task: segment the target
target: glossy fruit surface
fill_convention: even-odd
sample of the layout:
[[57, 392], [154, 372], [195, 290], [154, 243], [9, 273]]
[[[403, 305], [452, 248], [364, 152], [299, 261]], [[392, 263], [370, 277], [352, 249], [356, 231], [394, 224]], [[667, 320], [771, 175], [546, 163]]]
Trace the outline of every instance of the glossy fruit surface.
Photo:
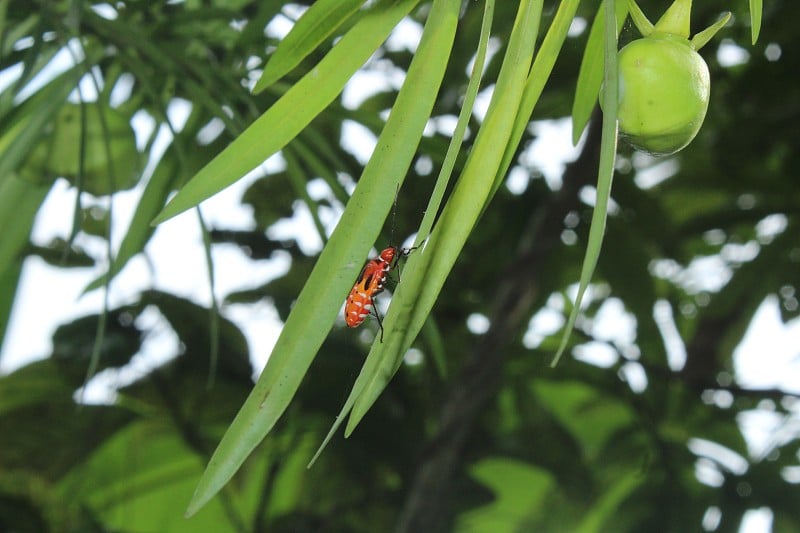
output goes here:
[[648, 36], [631, 42], [619, 52], [619, 127], [627, 141], [637, 148], [655, 154], [664, 155], [676, 152], [691, 142], [702, 125], [709, 102], [710, 84], [707, 65], [688, 40], [680, 36], [656, 32]]

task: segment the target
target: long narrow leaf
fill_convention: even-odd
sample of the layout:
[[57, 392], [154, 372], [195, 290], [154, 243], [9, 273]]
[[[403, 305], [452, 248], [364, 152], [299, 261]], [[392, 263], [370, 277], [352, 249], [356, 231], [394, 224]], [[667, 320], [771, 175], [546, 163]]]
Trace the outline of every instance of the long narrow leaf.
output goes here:
[[751, 23], [751, 34], [752, 44], [756, 43], [760, 34], [760, 32], [762, 21], [762, 0], [749, 0], [749, 4]]
[[618, 80], [617, 67], [617, 45], [616, 12], [613, 0], [608, 0], [605, 9], [605, 66], [603, 104], [603, 122], [601, 138], [601, 149], [595, 207], [593, 213], [587, 249], [582, 267], [578, 293], [567, 323], [560, 346], [550, 366], [556, 366], [567, 345], [571, 333], [580, 310], [582, 298], [594, 272], [600, 252], [605, 229], [608, 203], [610, 196], [613, 177], [617, 143]]
[[363, 4], [365, 0], [318, 0], [309, 7], [279, 44], [267, 63], [261, 76], [253, 89], [253, 93], [259, 93], [282, 77], [297, 65], [312, 52]]
[[528, 124], [534, 108], [551, 73], [580, 3], [580, 0], [564, 0], [560, 4], [536, 56], [528, 78], [523, 96], [509, 142], [506, 146], [502, 162], [496, 176], [492, 191], [493, 195], [501, 185], [516, 153], [517, 148]]
[[452, 171], [462, 144], [464, 135], [469, 122], [474, 104], [479, 88], [485, 62], [494, 11], [494, 0], [486, 0], [480, 35], [475, 59], [463, 102], [461, 111], [432, 194], [419, 229], [415, 246], [420, 246], [429, 235], [451, 177]]
[[4, 270], [0, 271], [0, 352], [1, 354], [12, 311], [22, 267], [22, 262], [19, 262], [15, 265], [11, 265]]
[[[478, 47], [474, 64], [461, 112], [439, 176], [419, 229], [415, 246], [420, 247], [428, 237], [435, 216], [438, 212], [440, 203], [449, 180], [458, 150], [461, 144], [479, 86], [489, 40], [494, 10], [494, 0], [487, 0], [485, 7]], [[308, 465], [311, 467], [330, 441], [352, 406], [355, 399], [361, 392], [355, 385], [339, 415]], [[438, 335], [433, 335], [435, 344], [441, 349], [436, 350], [435, 360], [440, 372], [444, 375], [445, 369], [442, 346]]]
[[542, 7], [542, 0], [530, 0], [521, 2], [490, 106], [462, 175], [438, 222], [425, 248], [409, 260], [404, 277], [384, 322], [386, 342], [374, 345], [354, 386], [352, 409], [345, 432], [346, 437], [351, 433], [399, 368], [405, 353], [420, 331], [440, 291], [466, 240], [491, 196], [494, 179], [501, 164], [503, 152], [511, 135], [532, 61]]
[[20, 260], [19, 255], [28, 242], [30, 232], [37, 212], [50, 189], [50, 185], [43, 185], [35, 184], [12, 174], [0, 181], [0, 225], [3, 229], [3, 237], [0, 241], [0, 272], [6, 272]]
[[220, 345], [220, 308], [217, 296], [215, 271], [212, 253], [212, 246], [210, 232], [206, 223], [203, 217], [201, 209], [198, 206], [195, 210], [202, 235], [204, 254], [206, 265], [209, 288], [211, 299], [209, 310], [209, 370], [207, 380], [207, 389], [212, 389], [215, 383], [217, 368], [218, 368]]
[[10, 175], [0, 182], [0, 228], [3, 228], [3, 237], [0, 241], [0, 349], [2, 346], [11, 313], [22, 264], [21, 254], [28, 243], [31, 230], [37, 213], [50, 189], [50, 185], [39, 185], [20, 179], [14, 175]]
[[397, 187], [402, 181], [412, 161], [441, 84], [454, 39], [460, 5], [460, 0], [437, 0], [433, 5], [420, 43], [392, 112], [380, 137], [373, 155], [366, 167], [340, 221], [303, 288], [258, 381], [214, 453], [189, 505], [187, 515], [193, 514], [218, 492], [270, 430], [287, 407], [335, 319], [346, 295], [363, 263], [364, 257], [378, 236], [380, 225], [375, 222], [384, 220], [391, 208]]
[[283, 151], [283, 155], [287, 166], [286, 173], [293, 187], [298, 198], [304, 202], [309, 212], [318, 235], [323, 243], [327, 243], [327, 237], [324, 226], [319, 216], [319, 210], [316, 203], [309, 194], [307, 188], [307, 179], [299, 161], [290, 146]]
[[80, 68], [76, 66], [53, 79], [47, 86], [24, 102], [15, 113], [13, 117], [8, 120], [9, 128], [0, 140], [0, 182], [15, 171], [41, 139], [41, 135], [44, 129], [53, 119], [57, 111], [64, 103], [77, 82], [81, 72]]
[[[605, 18], [603, 10], [599, 10], [592, 24], [580, 67], [572, 110], [572, 137], [573, 145], [577, 144], [590, 118], [592, 112], [597, 103], [604, 72], [603, 64], [604, 50], [604, 22]], [[619, 35], [623, 24], [628, 14], [628, 2], [618, 1], [616, 5], [617, 35]]]
[[333, 48], [322, 61], [299, 81], [234, 141], [186, 184], [154, 220], [154, 224], [162, 222], [196, 205], [232, 184], [286, 145], [326, 107], [336, 98], [352, 75], [363, 64], [385, 39], [397, 23], [417, 4], [419, 0], [399, 0], [381, 9], [377, 8], [366, 13], [361, 19]]

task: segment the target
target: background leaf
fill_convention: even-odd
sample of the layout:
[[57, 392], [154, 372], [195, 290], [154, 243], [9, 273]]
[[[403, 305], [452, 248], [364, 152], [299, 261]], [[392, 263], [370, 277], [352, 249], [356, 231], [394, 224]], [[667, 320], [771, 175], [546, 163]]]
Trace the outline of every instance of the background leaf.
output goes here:
[[322, 0], [312, 4], [309, 8], [298, 20], [284, 39], [280, 41], [253, 90], [257, 93], [267, 88], [296, 66], [334, 32], [363, 4], [363, 0]]
[[219, 155], [195, 175], [167, 205], [153, 223], [159, 223], [197, 204], [228, 186], [253, 169], [287, 144], [320, 112], [341, 92], [345, 83], [368, 58], [387, 36], [389, 32], [416, 4], [419, 0], [405, 0], [391, 4], [383, 4], [366, 13], [313, 70], [297, 83]]
[[[591, 26], [601, 3], [571, 0], [542, 11], [535, 49], [512, 120], [501, 127], [485, 113], [511, 43], [519, 2], [446, 2], [446, 17], [429, 1], [414, 4], [373, 48], [322, 109], [247, 181], [203, 206], [203, 234], [192, 217], [160, 231], [149, 225], [170, 196], [311, 72], [368, 13], [400, 8], [398, 2], [372, 2], [359, 13], [331, 13], [341, 24], [265, 91], [250, 92], [291, 23], [312, 3], [242, 0], [219, 2], [121, 2], [97, 7], [73, 2], [30, 4], [0, 1], [0, 68], [8, 78], [0, 89], [0, 222], [5, 270], [0, 277], [0, 329], [7, 336], [0, 359], [0, 531], [21, 531], [439, 531], [488, 529], [534, 531], [736, 531], [770, 519], [774, 530], [797, 530], [796, 339], [798, 266], [797, 122], [800, 104], [795, 92], [798, 3], [768, 4], [761, 14], [772, 45], [755, 51], [747, 2], [694, 2], [693, 22], [707, 28], [728, 8], [735, 16], [701, 51], [711, 69], [712, 97], [704, 126], [690, 146], [672, 157], [650, 158], [619, 145], [602, 250], [568, 344], [570, 356], [554, 369], [546, 368], [562, 337], [591, 224], [602, 133], [600, 116], [591, 117], [579, 148], [571, 148], [570, 111]], [[59, 175], [23, 173], [64, 105], [114, 112], [120, 131], [133, 129], [144, 172], [133, 189], [94, 198]], [[274, 387], [286, 407], [223, 489], [189, 520], [182, 516], [205, 466], [249, 394], [282, 327], [281, 345], [314, 341], [308, 359], [270, 360]], [[419, 219], [432, 222], [435, 237], [401, 264], [377, 305], [398, 318], [423, 295], [430, 312], [416, 315], [423, 327], [396, 319], [383, 344], [414, 341], [384, 361], [368, 355], [379, 328], [373, 319], [358, 329], [345, 328], [339, 309], [363, 261], [387, 245], [408, 246], [426, 232]], [[305, 467], [338, 414], [367, 357], [382, 389], [347, 440], [333, 439], [310, 470]], [[449, 171], [489, 189], [485, 203], [461, 185], [434, 181]], [[427, 262], [449, 271], [429, 287], [413, 283]], [[85, 283], [105, 284], [127, 264], [103, 293], [72, 301]], [[215, 303], [209, 296], [203, 242], [213, 262]], [[61, 138], [52, 152], [74, 157], [75, 139]], [[100, 372], [82, 388], [93, 352]], [[734, 65], [726, 60], [731, 45], [747, 50]], [[672, 0], [652, 0], [646, 12], [662, 12]], [[636, 27], [625, 25], [619, 41], [638, 37]], [[443, 204], [429, 203], [437, 182]], [[487, 41], [483, 66], [475, 48]], [[214, 317], [219, 341], [210, 340]], [[505, 140], [487, 134], [511, 131]]]

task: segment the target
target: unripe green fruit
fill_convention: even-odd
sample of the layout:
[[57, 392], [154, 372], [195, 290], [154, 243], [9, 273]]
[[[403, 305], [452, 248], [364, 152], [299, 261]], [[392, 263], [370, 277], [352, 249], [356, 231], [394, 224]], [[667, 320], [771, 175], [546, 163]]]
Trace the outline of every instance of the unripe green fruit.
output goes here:
[[709, 72], [706, 64], [687, 39], [679, 36], [656, 32], [646, 37], [633, 41], [620, 51], [618, 57], [619, 79], [619, 128], [630, 144], [639, 149], [658, 155], [667, 155], [682, 149], [695, 137], [703, 122], [709, 102], [710, 88]]

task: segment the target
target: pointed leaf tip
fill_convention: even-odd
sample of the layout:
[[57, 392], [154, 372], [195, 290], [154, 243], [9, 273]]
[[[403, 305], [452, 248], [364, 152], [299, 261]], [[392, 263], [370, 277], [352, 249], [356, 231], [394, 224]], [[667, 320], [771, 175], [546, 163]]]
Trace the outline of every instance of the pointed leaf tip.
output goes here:
[[666, 33], [683, 37], [688, 39], [690, 32], [690, 28], [691, 10], [692, 4], [691, 0], [675, 0], [673, 3], [662, 16], [655, 25], [655, 31]]
[[750, 0], [749, 5], [750, 9], [751, 27], [751, 36], [752, 44], [755, 45], [758, 40], [760, 32], [762, 20], [762, 0]]
[[724, 27], [731, 18], [731, 12], [727, 12], [722, 15], [718, 21], [709, 27], [695, 35], [691, 40], [691, 45], [697, 52], [714, 37], [720, 29]]
[[635, 0], [628, 0], [628, 9], [630, 13], [632, 21], [644, 38], [653, 32], [654, 26], [646, 16], [638, 5]]

